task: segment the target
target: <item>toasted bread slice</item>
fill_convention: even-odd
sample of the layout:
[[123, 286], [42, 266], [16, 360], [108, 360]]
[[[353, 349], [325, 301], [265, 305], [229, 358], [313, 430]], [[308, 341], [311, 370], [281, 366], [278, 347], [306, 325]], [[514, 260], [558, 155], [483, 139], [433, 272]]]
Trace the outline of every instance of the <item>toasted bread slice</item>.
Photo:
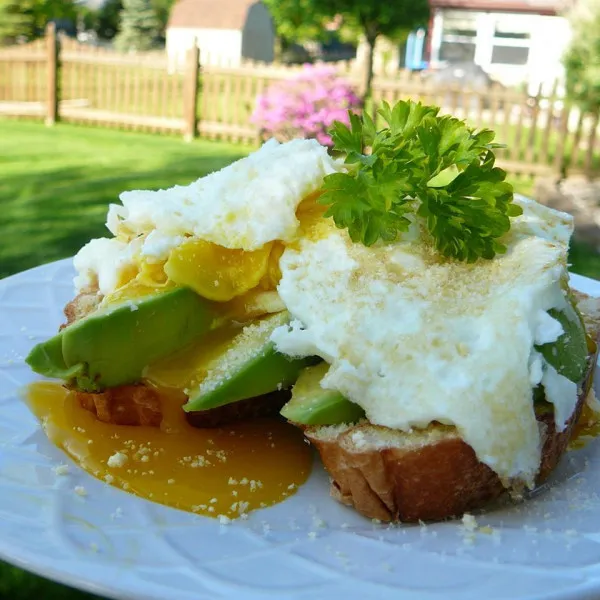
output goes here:
[[67, 320], [59, 329], [63, 329], [72, 323], [86, 316], [97, 308], [102, 299], [102, 295], [95, 289], [89, 288], [91, 289], [84, 290], [65, 306], [64, 313]]
[[[496, 473], [478, 460], [472, 448], [461, 439], [455, 428], [434, 424], [426, 429], [409, 433], [365, 423], [355, 425], [321, 426], [307, 427], [305, 435], [320, 453], [323, 463], [331, 477], [331, 495], [342, 503], [353, 507], [365, 516], [385, 521], [402, 521], [406, 522], [440, 520], [461, 515], [468, 511], [483, 507], [506, 491]], [[563, 431], [557, 433], [552, 412], [540, 412], [537, 416], [543, 443], [542, 458], [536, 482], [541, 483], [554, 469], [565, 451], [591, 387], [598, 353], [597, 349], [588, 356], [588, 368], [580, 389], [577, 406]], [[595, 341], [600, 337], [600, 300], [576, 294], [579, 308], [583, 314], [588, 335]]]
[[108, 389], [100, 393], [91, 393], [76, 391], [77, 398], [82, 407], [94, 413], [99, 421], [120, 425], [140, 425], [159, 426], [162, 419], [161, 401], [159, 393], [155, 389], [143, 384], [137, 385], [126, 385]]

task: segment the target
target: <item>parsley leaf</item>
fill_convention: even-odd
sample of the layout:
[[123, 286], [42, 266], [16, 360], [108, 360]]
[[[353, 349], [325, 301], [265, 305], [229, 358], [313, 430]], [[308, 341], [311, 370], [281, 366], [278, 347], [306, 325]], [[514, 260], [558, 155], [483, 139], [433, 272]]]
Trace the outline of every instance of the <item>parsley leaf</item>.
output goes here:
[[434, 247], [445, 257], [474, 263], [479, 258], [490, 259], [507, 249], [497, 240], [510, 229], [510, 218], [521, 214], [521, 209], [513, 203], [513, 188], [505, 181], [506, 173], [495, 165], [494, 149], [503, 146], [493, 143], [495, 132], [486, 129], [475, 132], [462, 121], [450, 116], [439, 116], [439, 108], [401, 100], [393, 108], [385, 102], [378, 112], [388, 126], [378, 131], [372, 117], [365, 113], [361, 117], [350, 113], [350, 127], [335, 121], [331, 131], [335, 150], [344, 153], [347, 172], [325, 176], [320, 203], [329, 205], [325, 215], [333, 217], [336, 227], [347, 229], [352, 240], [370, 246], [380, 239], [386, 242], [394, 241], [400, 233], [407, 231], [412, 220], [420, 218], [431, 236]]

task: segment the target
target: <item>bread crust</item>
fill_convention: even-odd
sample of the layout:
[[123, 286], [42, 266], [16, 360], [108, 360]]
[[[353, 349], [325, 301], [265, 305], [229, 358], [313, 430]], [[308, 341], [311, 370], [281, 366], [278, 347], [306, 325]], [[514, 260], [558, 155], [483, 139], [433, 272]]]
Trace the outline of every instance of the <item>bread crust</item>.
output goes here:
[[[331, 478], [330, 494], [340, 502], [353, 507], [363, 515], [383, 521], [437, 521], [461, 515], [466, 512], [484, 507], [507, 490], [495, 472], [477, 459], [474, 450], [454, 433], [447, 433], [448, 438], [412, 448], [357, 448], [353, 440], [355, 432], [368, 433], [370, 437], [384, 434], [387, 428], [366, 424], [349, 427], [334, 438], [322, 436], [323, 427], [312, 427], [305, 429], [305, 435], [319, 452], [323, 463]], [[586, 385], [579, 396], [576, 409], [562, 432], [556, 432], [553, 415], [548, 413], [538, 417], [541, 428], [543, 444], [541, 468], [535, 483], [542, 483], [557, 465], [570, 439], [573, 428], [581, 413], [592, 379], [590, 369], [586, 378]]]
[[204, 411], [185, 412], [187, 422], [196, 428], [215, 428], [237, 422], [266, 417], [278, 416], [281, 409], [291, 396], [291, 392], [287, 389], [260, 396], [243, 400]]
[[84, 290], [79, 294], [64, 307], [64, 314], [66, 318], [66, 322], [58, 328], [61, 330], [78, 320], [86, 316], [97, 308], [103, 298], [96, 288], [91, 288]]
[[134, 425], [159, 426], [162, 419], [160, 396], [156, 390], [148, 386], [141, 384], [139, 385], [126, 385], [108, 389], [99, 393], [91, 393], [79, 391], [75, 391], [78, 401], [83, 408], [94, 413], [97, 419], [103, 422], [118, 425]]
[[[461, 439], [454, 428], [436, 425], [418, 434], [409, 434], [366, 423], [336, 429], [319, 426], [305, 428], [305, 435], [319, 452], [323, 463], [331, 478], [330, 494], [341, 503], [351, 506], [367, 517], [384, 521], [437, 521], [462, 515], [466, 512], [482, 508], [508, 491], [494, 471], [478, 460], [472, 448]], [[598, 352], [597, 345], [588, 358], [588, 367], [579, 392], [577, 406], [563, 431], [557, 433], [552, 412], [537, 413], [542, 441], [542, 458], [535, 484], [541, 484], [555, 468], [565, 451], [591, 388]], [[584, 316], [588, 333], [597, 341], [600, 324], [598, 317], [600, 300], [592, 303], [594, 311]], [[385, 446], [386, 436], [396, 442]]]
[[[127, 385], [111, 388], [99, 393], [91, 393], [74, 390], [79, 403], [85, 409], [94, 413], [97, 419], [103, 422], [118, 425], [149, 426], [160, 426], [163, 416], [162, 405], [163, 397], [158, 389], [142, 383], [134, 385]], [[198, 428], [215, 428], [237, 422], [277, 415], [290, 396], [290, 391], [283, 390], [262, 396], [244, 400], [203, 411], [186, 412], [185, 417], [189, 424]]]

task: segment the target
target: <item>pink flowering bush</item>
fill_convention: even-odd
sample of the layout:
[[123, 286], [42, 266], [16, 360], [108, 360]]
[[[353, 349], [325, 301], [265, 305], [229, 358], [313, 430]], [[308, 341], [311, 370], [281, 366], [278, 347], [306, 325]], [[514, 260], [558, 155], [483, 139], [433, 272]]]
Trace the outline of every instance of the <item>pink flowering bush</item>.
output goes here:
[[275, 83], [264, 94], [259, 96], [251, 121], [259, 127], [265, 137], [274, 137], [281, 141], [300, 137], [317, 139], [322, 145], [331, 146], [333, 142], [327, 131], [336, 120], [348, 123], [348, 110], [357, 110], [360, 106], [360, 100], [354, 93], [348, 81], [338, 75], [334, 67], [323, 65], [305, 65], [300, 73], [295, 77]]

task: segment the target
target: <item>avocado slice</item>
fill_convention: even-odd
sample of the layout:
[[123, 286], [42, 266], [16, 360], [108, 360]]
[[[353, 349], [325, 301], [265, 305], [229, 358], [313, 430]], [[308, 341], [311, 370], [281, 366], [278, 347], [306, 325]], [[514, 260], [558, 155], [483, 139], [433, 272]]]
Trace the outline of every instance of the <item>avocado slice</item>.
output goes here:
[[278, 327], [288, 323], [290, 318], [287, 310], [256, 321], [244, 327], [232, 340], [223, 352], [203, 366], [207, 375], [195, 386], [185, 390], [190, 400], [183, 407], [186, 412], [207, 410], [242, 400], [259, 396], [278, 390], [287, 388], [295, 382], [301, 370], [309, 364], [314, 364], [315, 358], [292, 359], [278, 352], [270, 339], [271, 333]]
[[307, 425], [331, 425], [343, 423], [355, 423], [365, 416], [364, 409], [347, 399], [339, 392], [322, 388], [320, 383], [330, 367], [326, 362], [315, 366], [307, 367], [300, 375], [292, 391], [292, 398], [281, 410], [282, 415], [291, 422]]
[[105, 304], [85, 317], [71, 324], [54, 337], [34, 347], [26, 360], [33, 370], [45, 376], [63, 379], [83, 391], [99, 391], [104, 388], [133, 383], [139, 380], [146, 365], [177, 350], [212, 328], [217, 318], [213, 303], [202, 298], [189, 289], [178, 286], [152, 291], [148, 294]]
[[31, 351], [26, 360], [33, 370], [48, 377], [66, 380], [71, 380], [79, 376], [84, 376], [84, 366], [81, 362], [70, 367], [65, 362], [62, 352], [62, 335], [59, 334], [47, 341], [36, 345]]
[[547, 312], [562, 324], [564, 333], [554, 342], [535, 347], [542, 354], [544, 358], [559, 374], [576, 383], [580, 382], [586, 371], [588, 352], [586, 334], [582, 319], [574, 303], [571, 300], [563, 310], [552, 309]]

